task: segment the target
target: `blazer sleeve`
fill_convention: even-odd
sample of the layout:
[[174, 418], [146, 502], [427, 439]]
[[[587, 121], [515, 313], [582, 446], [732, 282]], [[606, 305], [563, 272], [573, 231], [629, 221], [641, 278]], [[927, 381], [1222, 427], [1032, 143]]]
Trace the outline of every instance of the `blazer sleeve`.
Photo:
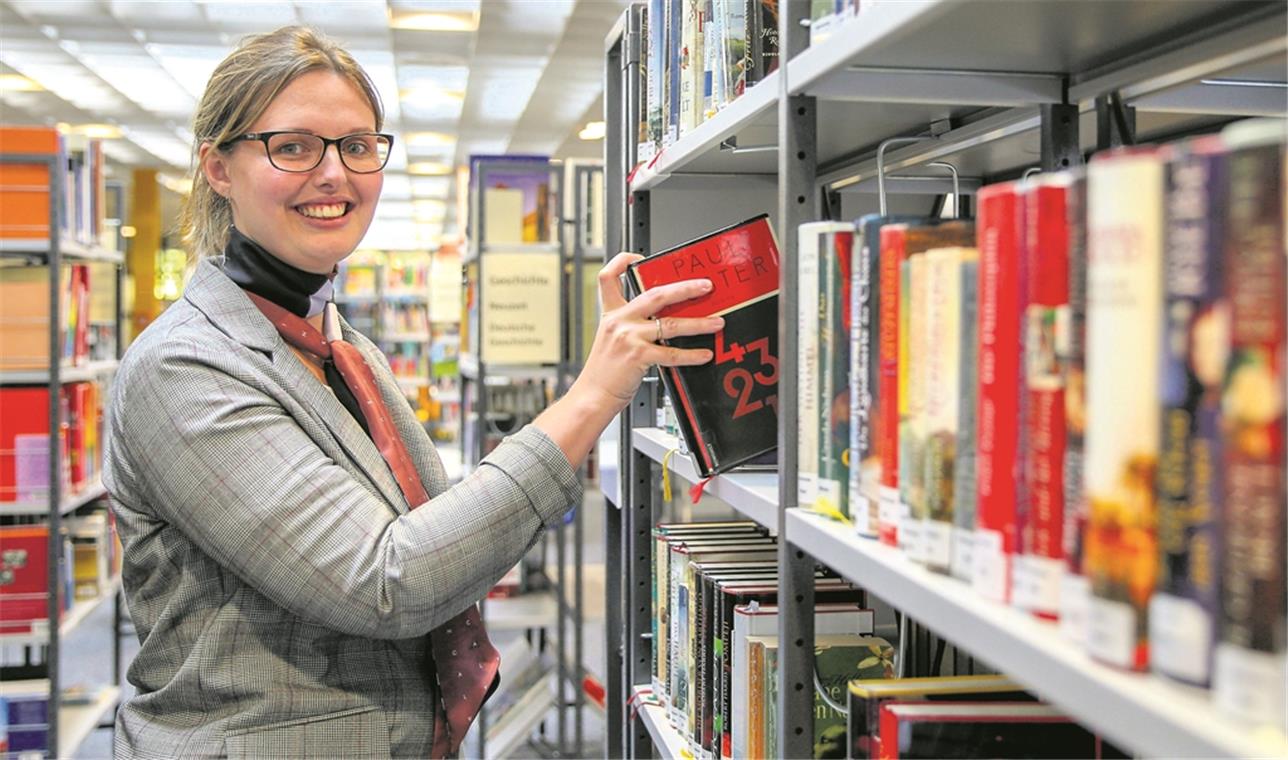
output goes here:
[[578, 497], [581, 485], [566, 458], [543, 432], [530, 426], [503, 443], [469, 478], [411, 512], [399, 515], [327, 455], [277, 400], [258, 383], [256, 373], [234, 357], [182, 341], [168, 341], [164, 350], [147, 352], [117, 379], [112, 445], [132, 483], [119, 491], [144, 494], [146, 503], [127, 506], [152, 511], [245, 582], [293, 614], [345, 633], [374, 638], [408, 638], [426, 633], [473, 604], [522, 557], [546, 525], [559, 517]]

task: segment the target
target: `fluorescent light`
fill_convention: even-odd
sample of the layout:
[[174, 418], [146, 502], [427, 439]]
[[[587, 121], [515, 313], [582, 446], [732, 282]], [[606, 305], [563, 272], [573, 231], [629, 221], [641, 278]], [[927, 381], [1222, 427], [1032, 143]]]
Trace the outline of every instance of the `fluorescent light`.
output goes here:
[[1288, 88], [1288, 82], [1239, 79], [1213, 78], [1199, 80], [1202, 84], [1207, 85], [1248, 87], [1261, 88], [1275, 88], [1284, 89]]
[[192, 176], [176, 177], [161, 171], [157, 176], [158, 182], [167, 189], [181, 195], [190, 195], [193, 184], [193, 180]]
[[97, 123], [73, 125], [65, 123], [60, 123], [55, 126], [61, 133], [69, 135], [78, 135], [94, 139], [117, 139], [123, 136], [122, 130], [116, 125]]
[[0, 74], [0, 92], [36, 92], [45, 90], [38, 83], [26, 77], [19, 74]]
[[135, 237], [137, 233], [136, 227], [129, 225], [124, 225], [120, 227], [119, 232], [120, 236], [127, 239]]
[[593, 121], [587, 123], [583, 129], [578, 134], [579, 138], [586, 141], [603, 140], [606, 134], [606, 126], [604, 121]]
[[435, 197], [444, 198], [451, 194], [453, 179], [443, 176], [420, 176], [411, 178], [411, 189], [412, 195], [419, 198], [428, 197]]
[[159, 62], [162, 67], [194, 100], [200, 99], [214, 70], [226, 56], [228, 51], [223, 47], [188, 45], [164, 44], [153, 43], [145, 46], [146, 50]]
[[478, 14], [471, 12], [424, 12], [422, 13], [395, 13], [390, 21], [390, 28], [398, 30], [413, 31], [467, 32], [477, 31], [478, 26]]
[[454, 151], [456, 144], [456, 139], [454, 135], [438, 132], [419, 131], [406, 133], [401, 137], [407, 149], [416, 151], [425, 150], [432, 152]]
[[408, 164], [408, 174], [419, 175], [440, 176], [450, 174], [452, 170], [451, 165], [446, 163], [434, 161], [419, 161]]

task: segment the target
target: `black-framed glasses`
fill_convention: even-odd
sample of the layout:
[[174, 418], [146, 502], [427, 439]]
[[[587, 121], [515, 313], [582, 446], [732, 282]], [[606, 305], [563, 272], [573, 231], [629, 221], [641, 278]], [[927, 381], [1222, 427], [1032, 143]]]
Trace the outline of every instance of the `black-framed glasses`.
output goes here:
[[244, 141], [257, 141], [264, 144], [269, 161], [277, 169], [287, 172], [308, 172], [320, 165], [328, 147], [334, 144], [344, 167], [356, 173], [373, 173], [381, 171], [388, 162], [394, 137], [386, 133], [366, 132], [356, 133], [336, 138], [328, 138], [310, 133], [291, 131], [268, 131], [257, 133], [248, 133], [232, 139], [229, 143]]

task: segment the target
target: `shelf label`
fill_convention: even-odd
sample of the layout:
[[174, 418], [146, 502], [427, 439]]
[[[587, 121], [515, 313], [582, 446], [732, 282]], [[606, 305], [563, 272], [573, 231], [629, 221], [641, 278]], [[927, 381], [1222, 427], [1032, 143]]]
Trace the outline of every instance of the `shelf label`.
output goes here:
[[1149, 609], [1150, 664], [1152, 668], [1177, 678], [1197, 684], [1207, 683], [1209, 676], [1209, 654], [1212, 643], [1212, 620], [1203, 607], [1194, 600], [1163, 593], [1155, 593], [1151, 599]]
[[883, 543], [894, 545], [896, 540], [900, 514], [900, 503], [898, 489], [882, 485], [879, 490], [878, 517], [879, 521], [878, 526], [880, 536]]
[[1092, 656], [1115, 666], [1130, 669], [1135, 662], [1137, 620], [1134, 609], [1130, 604], [1092, 596], [1089, 605], [1087, 649]]
[[954, 529], [951, 523], [935, 520], [927, 520], [922, 525], [922, 548], [925, 562], [932, 568], [946, 572], [950, 567], [952, 560], [953, 537]]
[[1086, 643], [1090, 597], [1090, 584], [1087, 577], [1066, 572], [1063, 577], [1060, 594], [1060, 614], [1059, 627], [1064, 637], [1080, 646]]
[[1282, 732], [1285, 728], [1285, 717], [1288, 713], [1284, 685], [1288, 666], [1283, 652], [1276, 653], [1260, 652], [1223, 642], [1216, 646], [1213, 677], [1214, 698], [1221, 710], [1242, 722], [1277, 726]]
[[486, 363], [510, 365], [553, 364], [560, 361], [560, 262], [558, 253], [530, 252], [516, 253], [488, 251], [482, 255], [482, 360]]
[[984, 529], [976, 529], [973, 548], [974, 570], [972, 577], [972, 585], [976, 591], [986, 598], [997, 602], [1008, 602], [1008, 558], [1003, 549], [1004, 544], [1001, 532]]
[[973, 550], [975, 535], [975, 530], [954, 526], [952, 530], [952, 538], [953, 544], [952, 549], [951, 568], [953, 576], [963, 580], [970, 581], [974, 567]]

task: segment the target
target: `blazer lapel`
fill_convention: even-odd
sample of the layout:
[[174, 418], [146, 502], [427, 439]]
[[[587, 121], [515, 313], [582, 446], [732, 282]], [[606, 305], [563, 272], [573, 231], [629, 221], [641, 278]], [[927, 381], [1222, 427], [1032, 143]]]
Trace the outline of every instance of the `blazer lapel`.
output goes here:
[[332, 392], [314, 377], [280, 336], [275, 328], [238, 286], [234, 283], [211, 261], [205, 260], [199, 264], [183, 296], [205, 314], [217, 328], [244, 345], [269, 355], [275, 369], [281, 373], [282, 390], [301, 404], [315, 420], [328, 430], [351, 461], [369, 480], [396, 513], [405, 514], [409, 509], [405, 498], [379, 450]]

